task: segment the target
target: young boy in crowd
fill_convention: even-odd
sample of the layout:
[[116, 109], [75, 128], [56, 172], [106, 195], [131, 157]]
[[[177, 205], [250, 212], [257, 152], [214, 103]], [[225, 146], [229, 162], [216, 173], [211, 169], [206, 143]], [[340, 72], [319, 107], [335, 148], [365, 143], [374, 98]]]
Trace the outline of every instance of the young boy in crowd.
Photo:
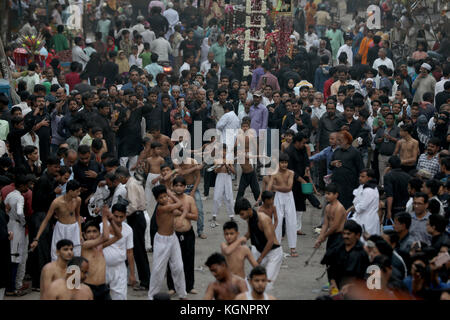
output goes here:
[[272, 192], [267, 190], [262, 192], [261, 196], [262, 204], [259, 208], [258, 211], [260, 211], [264, 213], [272, 220], [274, 225], [274, 229], [276, 230], [278, 225], [278, 216], [276, 207], [274, 205], [274, 200], [275, 194]]
[[280, 153], [279, 160], [279, 168], [278, 173], [274, 175], [269, 183], [268, 189], [276, 192], [274, 201], [279, 222], [275, 231], [276, 236], [278, 241], [281, 242], [282, 232], [282, 222], [285, 217], [286, 221], [286, 230], [291, 257], [298, 257], [298, 253], [296, 251], [297, 238], [296, 231], [296, 223], [297, 225], [296, 216], [295, 203], [292, 191], [294, 176], [294, 171], [287, 169], [289, 160], [289, 156], [285, 153]]
[[232, 273], [246, 280], [245, 271], [245, 260], [247, 259], [253, 267], [256, 267], [258, 264], [252, 254], [248, 246], [246, 246], [247, 240], [246, 236], [239, 236], [238, 226], [235, 221], [229, 221], [224, 224], [223, 228], [225, 241], [221, 243], [221, 252], [225, 257], [228, 265]]
[[152, 195], [151, 191], [153, 187], [159, 184], [159, 178], [161, 174], [161, 166], [165, 163], [164, 158], [160, 156], [162, 144], [158, 142], [150, 142], [149, 157], [145, 159], [145, 163], [146, 171], [148, 174], [146, 181], [145, 189], [146, 199], [146, 206], [149, 213], [153, 212], [155, 205], [155, 200]]
[[281, 148], [281, 152], [285, 152], [292, 142], [293, 138], [293, 137], [295, 134], [293, 130], [289, 129], [285, 131], [284, 137], [285, 141], [282, 143]]

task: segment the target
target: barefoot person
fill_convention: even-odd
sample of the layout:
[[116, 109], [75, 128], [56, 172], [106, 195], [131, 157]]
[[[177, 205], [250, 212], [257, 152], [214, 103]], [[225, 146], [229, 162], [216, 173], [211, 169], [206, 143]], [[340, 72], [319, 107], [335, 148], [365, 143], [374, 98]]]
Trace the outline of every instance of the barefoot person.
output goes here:
[[339, 194], [338, 189], [336, 184], [332, 183], [325, 187], [325, 198], [328, 203], [325, 208], [325, 213], [324, 222], [322, 226], [320, 234], [318, 238], [315, 243], [314, 248], [318, 248], [324, 241], [328, 239], [326, 246], [327, 250], [332, 247], [336, 244], [342, 241], [342, 233], [343, 229], [346, 219], [346, 211], [338, 199]]
[[39, 229], [38, 233], [31, 245], [31, 249], [34, 249], [38, 244], [39, 238], [45, 229], [51, 218], [55, 215], [56, 219], [58, 220], [54, 228], [52, 240], [51, 251], [52, 261], [57, 260], [56, 249], [56, 243], [62, 239], [67, 239], [72, 241], [74, 245], [74, 255], [79, 256], [81, 253], [81, 225], [80, 212], [81, 198], [79, 197], [80, 193], [80, 184], [75, 180], [71, 180], [67, 183], [66, 190], [66, 195], [54, 199], [47, 214]]
[[252, 290], [247, 291], [236, 296], [235, 300], [276, 300], [276, 298], [272, 296], [265, 293], [265, 290], [268, 283], [267, 273], [265, 268], [261, 266], [256, 266], [251, 270], [249, 277], [249, 282]]
[[297, 224], [296, 218], [295, 203], [292, 190], [294, 179], [294, 171], [287, 169], [289, 161], [289, 156], [285, 153], [281, 153], [279, 156], [279, 169], [277, 174], [273, 175], [268, 187], [269, 190], [273, 189], [276, 192], [274, 201], [279, 222], [274, 230], [279, 243], [281, 242], [282, 232], [282, 222], [284, 218], [286, 221], [286, 230], [291, 257], [298, 257], [298, 253], [296, 252], [297, 238], [296, 230]]
[[[48, 289], [48, 293], [44, 300], [93, 300], [93, 294], [90, 288], [84, 282], [86, 279], [89, 268], [89, 263], [87, 259], [79, 256], [75, 256], [68, 262], [66, 274], [64, 278], [57, 279], [51, 283]], [[80, 279], [75, 279], [74, 274], [78, 268], [79, 271]], [[76, 280], [80, 281], [78, 284]]]
[[160, 292], [162, 284], [167, 268], [168, 262], [170, 265], [172, 274], [173, 274], [175, 289], [181, 299], [185, 299], [186, 295], [186, 287], [181, 250], [179, 242], [174, 231], [175, 217], [184, 214], [180, 211], [183, 206], [183, 202], [181, 201], [170, 191], [163, 185], [159, 185], [154, 187], [152, 191], [158, 204], [156, 211], [156, 217], [158, 229], [154, 239], [153, 258], [153, 272], [150, 281], [150, 285], [148, 293], [148, 298], [152, 301], [154, 295]]
[[401, 139], [397, 141], [395, 149], [393, 155], [399, 155], [401, 162], [401, 167], [404, 172], [408, 173], [416, 168], [417, 159], [420, 154], [418, 141], [414, 139], [411, 135], [413, 131], [413, 126], [406, 124], [400, 127], [400, 133]]
[[[174, 228], [180, 245], [184, 270], [186, 285], [186, 292], [193, 294], [199, 293], [194, 288], [194, 273], [195, 251], [195, 234], [191, 222], [197, 220], [198, 216], [198, 211], [194, 199], [189, 195], [185, 194], [186, 184], [186, 179], [182, 176], [177, 176], [173, 182], [173, 191], [175, 192], [175, 196], [183, 203], [183, 215], [174, 217]], [[175, 293], [175, 289], [171, 273], [168, 273], [167, 278], [169, 293], [171, 294]]]
[[41, 272], [40, 287], [40, 299], [43, 300], [48, 293], [48, 289], [52, 283], [54, 281], [58, 279], [65, 279], [66, 275], [67, 265], [69, 261], [73, 258], [73, 245], [72, 241], [66, 239], [62, 239], [56, 244], [57, 250], [56, 252], [58, 257], [56, 261], [51, 262], [45, 265]]
[[[121, 234], [116, 224], [112, 223], [113, 217], [107, 206], [104, 206], [102, 210], [102, 218], [103, 232], [100, 234], [100, 226], [92, 220], [86, 223], [84, 230], [84, 234], [85, 240], [82, 245], [82, 256], [90, 261], [90, 268], [85, 282], [91, 289], [94, 296], [94, 300], [111, 300], [110, 291], [106, 283], [106, 263], [103, 251], [103, 247], [107, 242], [111, 243], [113, 241], [115, 242], [121, 238]], [[114, 236], [111, 241], [109, 241], [110, 227], [112, 228]], [[107, 224], [109, 220], [110, 225]]]
[[279, 273], [283, 257], [283, 253], [275, 234], [274, 228], [270, 218], [262, 212], [256, 212], [251, 206], [250, 202], [246, 198], [241, 198], [236, 201], [234, 210], [236, 214], [239, 214], [242, 219], [248, 221], [248, 231], [245, 236], [246, 238], [251, 240], [252, 248], [252, 252], [258, 263], [266, 268], [268, 277], [270, 281], [267, 290], [270, 291]]
[[233, 274], [232, 273], [227, 264], [225, 257], [217, 252], [209, 256], [205, 264], [216, 279], [216, 280], [208, 285], [205, 295], [203, 300], [234, 300], [239, 294], [247, 291], [247, 286], [245, 281], [240, 277]]
[[258, 265], [249, 248], [245, 245], [247, 242], [247, 238], [244, 236], [240, 237], [239, 235], [237, 223], [233, 221], [229, 221], [224, 224], [223, 229], [224, 233], [224, 237], [226, 241], [221, 243], [221, 253], [225, 256], [227, 264], [230, 270], [233, 274], [245, 279], [245, 260], [247, 259], [253, 267]]

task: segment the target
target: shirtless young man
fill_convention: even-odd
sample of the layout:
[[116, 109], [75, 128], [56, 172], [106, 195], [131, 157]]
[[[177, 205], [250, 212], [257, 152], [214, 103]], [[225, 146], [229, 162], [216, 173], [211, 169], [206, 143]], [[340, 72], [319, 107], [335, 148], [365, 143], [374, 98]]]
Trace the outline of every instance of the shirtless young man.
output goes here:
[[[93, 300], [93, 294], [90, 288], [84, 282], [86, 279], [89, 268], [89, 264], [88, 260], [84, 258], [79, 256], [75, 256], [68, 262], [66, 274], [64, 278], [60, 278], [56, 280], [51, 283], [48, 289], [48, 293], [44, 299], [47, 300]], [[79, 286], [76, 282], [77, 279], [68, 279], [73, 276], [75, 270], [70, 270], [71, 265], [72, 266], [79, 269], [80, 281]]]
[[278, 224], [278, 216], [276, 207], [274, 205], [274, 200], [275, 194], [271, 191], [263, 191], [261, 195], [262, 203], [262, 204], [258, 209], [259, 212], [263, 212], [264, 213], [273, 221], [274, 228], [276, 231]]
[[276, 298], [272, 296], [265, 293], [265, 290], [268, 283], [267, 273], [265, 268], [261, 266], [256, 266], [251, 270], [249, 277], [249, 282], [252, 289], [235, 297], [235, 300], [276, 300]]
[[[249, 131], [251, 121], [249, 117], [244, 117], [242, 121], [241, 128], [238, 133], [235, 145], [237, 149], [238, 160], [240, 165], [242, 169], [242, 174], [240, 178], [238, 191], [236, 199], [240, 198], [244, 195], [246, 188], [250, 185], [255, 201], [259, 198], [260, 190], [255, 170], [252, 163], [257, 161], [249, 161], [252, 157], [251, 154], [257, 154], [257, 138], [254, 130]], [[240, 159], [240, 154], [244, 153], [244, 159]]]
[[156, 211], [156, 218], [158, 229], [154, 239], [153, 256], [153, 268], [148, 294], [149, 299], [152, 300], [154, 295], [160, 292], [167, 268], [167, 264], [169, 263], [174, 280], [174, 285], [180, 299], [185, 299], [187, 294], [183, 266], [181, 250], [179, 242], [174, 232], [175, 216], [180, 216], [184, 213], [180, 211], [183, 206], [183, 202], [178, 199], [174, 194], [163, 185], [159, 185], [154, 187], [152, 191], [158, 204]]
[[155, 205], [154, 206], [155, 200], [151, 191], [153, 187], [159, 184], [159, 179], [161, 172], [161, 165], [163, 165], [165, 161], [164, 158], [160, 156], [162, 144], [158, 142], [151, 142], [150, 147], [149, 153], [149, 157], [145, 159], [145, 164], [147, 176], [145, 187], [146, 207], [149, 213], [153, 213]]
[[239, 294], [247, 291], [247, 286], [245, 281], [241, 277], [234, 275], [228, 267], [225, 257], [217, 252], [209, 256], [205, 264], [216, 279], [216, 281], [209, 284], [204, 297], [203, 300], [233, 300]]
[[226, 144], [223, 144], [222, 149], [222, 158], [214, 160], [214, 164], [218, 166], [214, 170], [217, 174], [215, 185], [214, 196], [214, 203], [212, 212], [213, 218], [211, 225], [211, 227], [215, 227], [219, 225], [216, 221], [217, 214], [221, 205], [224, 200], [225, 204], [230, 220], [234, 218], [233, 205], [233, 200], [232, 179], [231, 174], [236, 174], [233, 164], [230, 163], [231, 161], [227, 159], [227, 148]]
[[170, 138], [160, 133], [160, 129], [158, 126], [154, 126], [149, 130], [149, 134], [145, 135], [148, 136], [151, 140], [151, 142], [158, 142], [162, 144], [160, 156], [164, 158], [166, 162], [170, 163], [171, 159], [170, 157], [171, 153], [172, 148], [173, 149], [174, 145]]
[[[94, 296], [94, 300], [111, 300], [109, 289], [106, 285], [106, 261], [103, 252], [104, 247], [118, 240], [122, 237], [121, 233], [116, 224], [113, 223], [113, 217], [107, 206], [102, 207], [102, 214], [103, 232], [100, 234], [100, 226], [93, 221], [87, 222], [84, 228], [84, 232], [85, 240], [82, 245], [82, 256], [90, 261], [90, 267], [88, 275], [85, 282], [91, 289]], [[111, 241], [109, 235], [111, 226], [114, 236]], [[111, 223], [108, 225], [108, 221]]]
[[[178, 129], [183, 129], [187, 130], [188, 129], [187, 125], [183, 124], [181, 114], [180, 115], [179, 113], [174, 116], [175, 122], [172, 126], [172, 131], [174, 131]], [[185, 137], [179, 137], [183, 139], [180, 139], [180, 142], [185, 139], [184, 138]]]
[[326, 247], [327, 250], [334, 246], [342, 241], [342, 234], [345, 222], [346, 222], [346, 211], [342, 204], [338, 201], [339, 192], [336, 184], [332, 183], [325, 187], [325, 198], [328, 203], [325, 208], [325, 213], [324, 222], [322, 226], [320, 234], [318, 238], [315, 243], [314, 248], [319, 248], [321, 244], [327, 239], [328, 239]]
[[221, 252], [225, 257], [230, 270], [233, 274], [238, 276], [246, 280], [245, 271], [245, 260], [247, 259], [253, 267], [258, 265], [249, 248], [245, 245], [247, 242], [247, 238], [244, 236], [240, 237], [239, 235], [237, 223], [233, 221], [229, 221], [224, 224], [223, 229], [224, 233], [224, 237], [226, 241], [221, 243]]
[[81, 232], [81, 223], [80, 212], [81, 198], [79, 197], [80, 191], [80, 184], [75, 180], [71, 180], [67, 182], [66, 190], [66, 194], [53, 200], [49, 210], [44, 220], [41, 224], [38, 233], [36, 237], [30, 246], [33, 250], [38, 244], [39, 238], [44, 231], [51, 218], [55, 215], [58, 220], [53, 231], [51, 250], [52, 261], [57, 260], [56, 249], [56, 243], [62, 239], [68, 239], [72, 241], [74, 245], [74, 255], [79, 256], [81, 253], [81, 241], [82, 237]]
[[286, 231], [291, 257], [298, 257], [298, 253], [296, 252], [297, 236], [296, 228], [297, 224], [296, 216], [295, 203], [292, 191], [292, 189], [294, 178], [294, 171], [287, 169], [288, 165], [289, 157], [286, 153], [280, 153], [279, 158], [279, 169], [277, 174], [273, 175], [268, 187], [276, 192], [274, 202], [279, 222], [275, 230], [276, 237], [279, 243], [281, 242], [282, 232], [282, 223], [283, 219], [286, 219]]
[[[186, 292], [193, 294], [199, 293], [194, 288], [194, 273], [195, 251], [195, 234], [191, 222], [198, 219], [198, 211], [194, 199], [189, 195], [185, 193], [186, 185], [186, 181], [184, 177], [179, 175], [173, 181], [173, 190], [176, 197], [183, 203], [182, 211], [182, 215], [174, 217], [174, 228], [180, 245], [186, 283]], [[171, 275], [168, 275], [167, 279], [169, 290], [169, 294], [175, 294], [174, 285]]]
[[186, 193], [195, 199], [195, 203], [198, 211], [197, 230], [198, 237], [202, 239], [206, 239], [208, 237], [203, 233], [204, 223], [203, 205], [200, 192], [198, 188], [201, 180], [201, 175], [200, 173], [203, 168], [203, 164], [198, 164], [196, 160], [188, 157], [181, 163], [174, 159], [174, 167], [178, 172], [178, 174], [184, 177], [186, 182], [186, 186], [185, 193]]
[[53, 281], [57, 279], [65, 279], [66, 275], [67, 265], [69, 261], [73, 258], [73, 245], [72, 241], [66, 239], [62, 239], [56, 244], [57, 250], [57, 260], [46, 264], [43, 268], [41, 273], [40, 286], [40, 298], [41, 300], [45, 299], [48, 289]]
[[420, 154], [418, 141], [411, 137], [413, 130], [412, 125], [405, 124], [400, 127], [400, 133], [401, 139], [397, 141], [395, 149], [393, 155], [399, 155], [401, 162], [401, 166], [402, 170], [408, 173], [416, 168], [417, 159]]
[[270, 291], [278, 275], [282, 262], [283, 256], [283, 252], [276, 237], [272, 222], [268, 216], [262, 212], [256, 212], [252, 207], [249, 201], [245, 198], [241, 198], [236, 201], [234, 210], [236, 214], [239, 214], [242, 219], [247, 221], [248, 225], [248, 231], [245, 236], [246, 238], [251, 240], [253, 256], [257, 259], [257, 262], [266, 268], [268, 277], [270, 281], [267, 290]]

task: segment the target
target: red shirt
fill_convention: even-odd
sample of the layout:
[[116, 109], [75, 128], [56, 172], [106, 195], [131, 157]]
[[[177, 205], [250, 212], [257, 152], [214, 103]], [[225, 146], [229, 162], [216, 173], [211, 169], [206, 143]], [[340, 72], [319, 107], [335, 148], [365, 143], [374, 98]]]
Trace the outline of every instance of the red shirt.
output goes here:
[[332, 77], [329, 78], [329, 79], [324, 82], [324, 93], [323, 91], [324, 97], [324, 101], [325, 103], [327, 99], [331, 94], [331, 86], [334, 82], [334, 78]]
[[69, 72], [65, 77], [66, 82], [69, 86], [69, 90], [72, 91], [74, 88], [74, 86], [82, 82], [81, 81], [79, 74], [75, 72]]
[[[32, 192], [29, 188], [26, 193], [21, 193], [24, 198], [24, 211], [25, 217], [27, 217], [31, 216], [33, 212], [32, 207]], [[7, 195], [11, 192], [15, 190], [15, 186], [13, 182], [12, 184], [6, 186], [1, 189], [0, 191], [2, 198], [2, 199], [6, 199]], [[28, 225], [26, 225], [26, 234], [28, 234]]]

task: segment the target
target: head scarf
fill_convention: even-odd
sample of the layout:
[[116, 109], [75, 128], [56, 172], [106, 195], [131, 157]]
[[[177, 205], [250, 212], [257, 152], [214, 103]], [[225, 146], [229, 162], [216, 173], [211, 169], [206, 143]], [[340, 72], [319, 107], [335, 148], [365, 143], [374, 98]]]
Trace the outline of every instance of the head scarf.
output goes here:
[[128, 61], [128, 57], [127, 59], [126, 55], [124, 59], [120, 59], [120, 54], [124, 52], [123, 50], [119, 50], [118, 53], [117, 57], [115, 61], [119, 68], [119, 74], [125, 73], [129, 72], [130, 66]]

